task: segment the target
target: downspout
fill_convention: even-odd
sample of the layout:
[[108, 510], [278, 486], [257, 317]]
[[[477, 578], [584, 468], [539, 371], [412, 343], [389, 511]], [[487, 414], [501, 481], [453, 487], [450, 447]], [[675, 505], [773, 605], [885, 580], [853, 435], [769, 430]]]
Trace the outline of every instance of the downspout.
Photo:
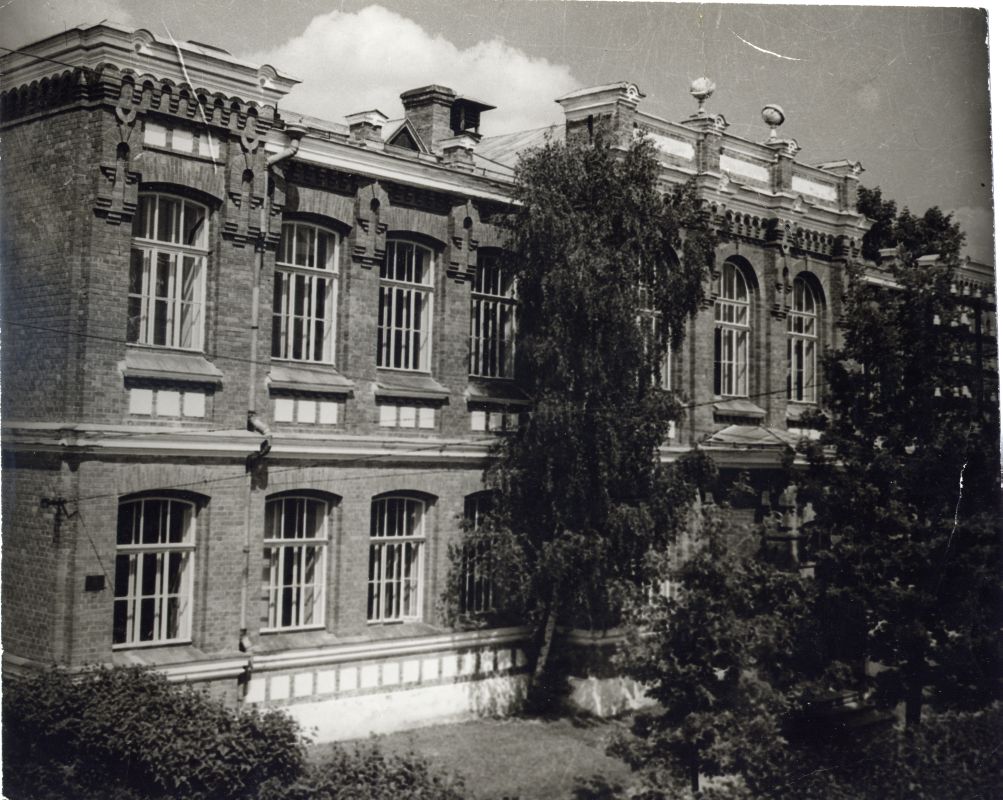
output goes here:
[[[255, 469], [271, 450], [271, 432], [265, 421], [256, 412], [258, 349], [260, 314], [260, 281], [264, 270], [265, 246], [271, 210], [271, 193], [266, 186], [266, 194], [260, 210], [260, 224], [261, 238], [254, 264], [252, 279], [252, 296], [250, 322], [250, 355], [247, 415], [247, 430], [257, 432], [263, 436], [259, 448], [247, 456], [247, 482], [246, 486], [242, 576], [241, 585], [239, 646], [242, 651], [249, 654], [245, 675], [245, 690], [252, 668], [251, 644], [247, 631], [248, 606], [250, 571], [250, 552], [252, 517], [252, 499]], [[293, 156], [298, 152], [300, 141], [307, 131], [304, 126], [289, 124], [284, 128], [290, 142], [285, 148], [266, 158], [266, 178], [270, 179], [271, 168], [276, 164]]]

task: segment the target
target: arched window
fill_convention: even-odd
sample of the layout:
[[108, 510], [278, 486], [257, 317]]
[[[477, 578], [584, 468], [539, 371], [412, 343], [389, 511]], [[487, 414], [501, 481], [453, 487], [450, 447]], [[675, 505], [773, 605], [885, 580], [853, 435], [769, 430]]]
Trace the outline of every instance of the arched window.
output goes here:
[[339, 258], [341, 241], [340, 235], [309, 224], [294, 222], [283, 224], [276, 262], [273, 302], [272, 358], [333, 364], [336, 320]]
[[283, 495], [266, 501], [264, 544], [265, 578], [267, 588], [267, 630], [323, 626], [328, 539], [329, 503], [307, 496]]
[[715, 315], [714, 352], [715, 365], [714, 374], [714, 394], [723, 397], [748, 397], [748, 380], [750, 321], [750, 296], [748, 286], [740, 268], [729, 260], [722, 265], [714, 311]]
[[434, 255], [431, 249], [413, 242], [390, 240], [387, 244], [386, 254], [380, 269], [379, 304], [377, 343], [377, 367], [421, 371], [429, 371], [431, 362], [431, 334], [433, 295], [433, 273]]
[[816, 399], [816, 372], [818, 329], [818, 302], [812, 287], [804, 277], [796, 277], [793, 283], [792, 303], [787, 320], [787, 352], [788, 360], [787, 399], [795, 402], [814, 403]]
[[168, 497], [151, 496], [119, 502], [117, 521], [113, 634], [113, 645], [135, 645], [186, 641], [190, 639], [192, 596], [192, 559], [195, 547], [195, 505], [190, 501]]
[[500, 266], [496, 257], [489, 251], [480, 253], [471, 296], [470, 375], [482, 377], [507, 378], [513, 377], [515, 346], [516, 302], [515, 283], [511, 274]]
[[480, 492], [465, 497], [464, 516], [467, 528], [460, 553], [460, 586], [459, 609], [461, 614], [466, 615], [480, 614], [493, 610], [495, 602], [493, 580], [491, 542], [481, 529], [485, 516], [490, 512], [494, 498], [490, 492]]
[[422, 500], [409, 497], [388, 496], [375, 499], [371, 507], [371, 522], [368, 585], [367, 617], [370, 622], [394, 622], [420, 619], [422, 611], [423, 571], [426, 505]]
[[129, 280], [127, 342], [199, 351], [203, 346], [205, 281], [208, 246], [207, 224], [208, 214], [206, 207], [186, 199], [160, 193], [142, 193], [139, 198], [139, 208], [134, 218]]

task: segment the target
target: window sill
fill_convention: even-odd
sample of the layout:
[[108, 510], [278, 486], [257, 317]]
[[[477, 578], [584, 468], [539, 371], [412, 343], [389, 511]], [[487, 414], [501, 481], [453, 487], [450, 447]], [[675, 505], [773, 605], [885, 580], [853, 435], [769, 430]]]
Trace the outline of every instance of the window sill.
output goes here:
[[495, 406], [528, 406], [532, 403], [512, 379], [498, 378], [486, 378], [470, 376], [465, 394], [468, 404], [479, 404]]
[[409, 399], [424, 400], [443, 404], [448, 403], [450, 393], [448, 389], [426, 373], [420, 373], [382, 369], [378, 369], [375, 395], [377, 399]]
[[128, 380], [141, 380], [194, 383], [218, 386], [222, 384], [223, 373], [199, 352], [164, 349], [127, 349], [125, 359], [119, 365], [124, 378]]
[[355, 384], [337, 371], [333, 366], [300, 362], [273, 361], [267, 379], [269, 391], [310, 392], [308, 393], [337, 395], [350, 398], [354, 393]]

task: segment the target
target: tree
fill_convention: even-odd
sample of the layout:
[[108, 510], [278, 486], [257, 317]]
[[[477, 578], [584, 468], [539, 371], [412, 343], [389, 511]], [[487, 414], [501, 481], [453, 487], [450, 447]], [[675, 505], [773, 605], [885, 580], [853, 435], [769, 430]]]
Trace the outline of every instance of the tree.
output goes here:
[[696, 312], [715, 242], [693, 187], [682, 187], [662, 197], [653, 145], [640, 138], [621, 148], [612, 133], [600, 127], [591, 141], [551, 142], [523, 158], [516, 169], [515, 209], [508, 220], [507, 267], [514, 273], [519, 295], [518, 375], [532, 403], [532, 411], [517, 431], [502, 440], [485, 480], [498, 499], [486, 525], [492, 532], [492, 556], [498, 597], [505, 599], [507, 608], [536, 625], [539, 644], [532, 685], [539, 689], [548, 664], [549, 650], [557, 623], [603, 628], [615, 622], [620, 595], [643, 580], [648, 552], [665, 549], [679, 520], [682, 480], [658, 465], [657, 451], [679, 409], [673, 396], [659, 388], [657, 377], [669, 342], [681, 342], [686, 318]]
[[750, 763], [768, 760], [785, 747], [780, 722], [789, 705], [787, 690], [800, 679], [792, 668], [791, 656], [799, 649], [796, 635], [805, 612], [807, 587], [797, 573], [784, 573], [755, 559], [742, 558], [730, 547], [720, 517], [710, 515], [700, 534], [700, 549], [682, 565], [676, 576], [682, 588], [678, 598], [656, 597], [637, 611], [637, 623], [621, 660], [629, 675], [643, 683], [649, 696], [658, 702], [657, 711], [638, 715], [634, 724], [635, 739], [622, 741], [616, 751], [635, 767], [646, 770], [653, 788], [668, 790], [684, 775], [693, 793], [700, 790], [699, 775], [714, 776], [745, 772]]
[[[905, 210], [895, 217], [895, 203], [882, 201], [880, 190], [860, 190], [860, 211], [880, 216], [864, 252], [894, 245], [898, 257], [886, 268], [896, 287], [888, 289], [866, 279], [873, 266], [851, 267], [844, 305], [844, 342], [824, 360], [828, 415], [819, 447], [813, 448], [810, 492], [819, 514], [816, 524], [825, 542], [816, 570], [826, 613], [842, 622], [844, 637], [832, 647], [839, 658], [880, 665], [871, 681], [883, 703], [905, 702], [907, 724], [916, 725], [925, 701], [948, 707], [977, 708], [998, 695], [1000, 675], [997, 639], [1000, 619], [1000, 483], [998, 407], [966, 389], [980, 365], [970, 363], [973, 350], [966, 325], [958, 325], [963, 309], [950, 289], [964, 237], [957, 224], [934, 207], [919, 218]], [[936, 264], [920, 257], [937, 254]]]

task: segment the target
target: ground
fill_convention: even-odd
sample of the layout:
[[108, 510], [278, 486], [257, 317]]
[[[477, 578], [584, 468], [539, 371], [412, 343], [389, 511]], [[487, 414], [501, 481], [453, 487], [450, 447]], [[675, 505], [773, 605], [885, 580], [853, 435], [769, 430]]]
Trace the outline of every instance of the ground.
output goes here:
[[627, 780], [631, 771], [623, 762], [605, 755], [605, 742], [622, 722], [585, 718], [508, 718], [481, 720], [458, 724], [435, 726], [402, 733], [377, 737], [373, 740], [387, 753], [402, 753], [414, 751], [427, 757], [435, 767], [454, 772], [464, 778], [470, 800], [570, 800], [578, 783], [598, 773], [610, 784]]

